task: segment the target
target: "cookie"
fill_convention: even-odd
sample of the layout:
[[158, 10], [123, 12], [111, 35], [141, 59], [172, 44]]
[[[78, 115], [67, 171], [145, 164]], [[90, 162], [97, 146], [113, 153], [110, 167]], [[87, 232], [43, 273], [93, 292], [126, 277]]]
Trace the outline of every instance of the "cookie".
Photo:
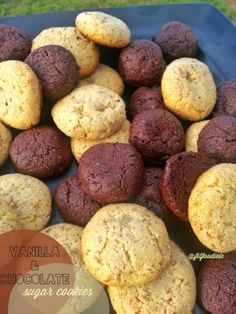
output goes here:
[[158, 164], [158, 162], [167, 160], [170, 156], [175, 154], [181, 152], [184, 146], [184, 131], [182, 126], [179, 120], [171, 113], [166, 110], [160, 109], [154, 109], [147, 111], [143, 111], [136, 115], [131, 123], [129, 140], [132, 145], [137, 148], [144, 160], [148, 164]]
[[122, 49], [119, 58], [119, 71], [124, 81], [129, 84], [136, 86], [151, 86], [156, 83], [160, 83], [163, 73], [165, 69], [165, 62], [163, 58], [162, 52], [159, 46], [151, 41], [144, 39], [139, 39], [131, 43], [126, 47]]
[[22, 226], [23, 229], [26, 229], [38, 231], [43, 229], [47, 224], [49, 220], [51, 212], [51, 195], [50, 191], [46, 185], [41, 181], [33, 177], [21, 174], [8, 174], [0, 176], [0, 199], [4, 202], [14, 211], [18, 218], [19, 222]]
[[10, 131], [4, 124], [0, 122], [0, 166], [2, 166], [8, 157], [9, 153], [10, 146], [12, 141], [12, 136]]
[[187, 130], [185, 134], [185, 150], [187, 151], [198, 152], [198, 147], [197, 143], [199, 135], [202, 130], [207, 124], [210, 121], [208, 120], [203, 120], [205, 121], [196, 122], [192, 124], [191, 125]]
[[20, 29], [13, 26], [2, 24], [0, 24], [0, 62], [10, 60], [19, 60], [23, 61], [30, 52], [31, 45], [31, 41], [29, 37], [25, 32]]
[[80, 159], [78, 174], [81, 182], [81, 185], [85, 192], [98, 202], [103, 203], [121, 202], [129, 199], [136, 194], [140, 186], [143, 176], [144, 169], [141, 157], [135, 148], [129, 144], [117, 143], [104, 143], [102, 144], [98, 144], [93, 146], [84, 152]]
[[99, 49], [95, 43], [90, 40], [86, 38], [74, 27], [51, 27], [42, 31], [33, 39], [32, 43], [32, 47], [31, 51], [46, 45], [58, 45], [62, 46], [70, 51], [74, 57], [80, 69], [79, 73], [81, 78], [89, 75], [94, 72], [99, 62], [100, 56]]
[[3, 202], [0, 199], [0, 235], [6, 232], [12, 231], [13, 230], [17, 230], [21, 228], [21, 225], [18, 218], [16, 214], [10, 207], [7, 203]]
[[178, 313], [191, 314], [195, 305], [196, 295], [196, 281], [194, 271], [187, 257], [179, 247], [172, 241], [170, 242], [171, 252], [171, 256], [170, 263], [157, 279], [145, 284], [133, 287], [117, 286], [109, 286], [108, 291], [113, 306], [117, 314], [133, 314], [140, 313], [145, 314], [156, 313], [160, 314], [169, 313]]
[[61, 182], [57, 187], [54, 194], [54, 200], [57, 207], [59, 211], [63, 218], [66, 222], [81, 226], [81, 227], [85, 227], [88, 222], [91, 218], [98, 210], [101, 206], [88, 195], [84, 191], [81, 186], [78, 176], [70, 176]]
[[114, 48], [121, 48], [127, 46], [130, 40], [131, 32], [126, 24], [121, 20], [115, 17], [105, 13], [101, 12], [94, 11], [92, 12], [83, 12], [78, 14], [76, 18], [76, 26], [79, 31], [87, 38], [98, 44]]
[[40, 126], [22, 132], [17, 135], [13, 141], [10, 150], [10, 155], [13, 165], [17, 172], [18, 172], [40, 178], [55, 176], [63, 172], [69, 165], [72, 160], [72, 154], [70, 148], [70, 143], [68, 139], [55, 128], [50, 126]]
[[164, 24], [162, 28], [158, 31], [154, 38], [154, 40], [160, 47], [163, 53], [165, 60], [169, 62], [175, 59], [185, 57], [193, 57], [196, 55], [198, 48], [197, 39], [191, 28], [185, 24], [181, 22], [177, 21], [171, 21], [165, 24]]
[[189, 220], [193, 230], [201, 243], [215, 252], [224, 253], [236, 250], [236, 239], [235, 235], [236, 225], [236, 218], [235, 214], [236, 210], [235, 194], [236, 188], [236, 164], [222, 163], [210, 168], [199, 177], [190, 195], [189, 201], [188, 212]]
[[80, 139], [72, 138], [71, 141], [71, 146], [72, 152], [76, 160], [79, 162], [82, 154], [88, 149], [93, 146], [97, 144], [104, 143], [129, 143], [129, 134], [130, 122], [126, 119], [124, 123], [123, 123], [118, 131], [110, 136], [105, 138], [101, 140], [96, 140]]
[[42, 84], [43, 93], [46, 100], [52, 102], [56, 101], [65, 96], [77, 85], [79, 78], [79, 68], [74, 57], [69, 50], [61, 46], [55, 45], [49, 45], [37, 49], [32, 52], [25, 60], [25, 61], [32, 69], [36, 74], [40, 80]]
[[125, 111], [125, 103], [119, 95], [105, 87], [91, 84], [74, 89], [71, 93], [56, 103], [52, 110], [52, 116], [55, 123], [62, 132], [71, 137], [95, 140], [99, 140], [108, 137], [119, 130], [126, 118]]
[[178, 217], [182, 220], [188, 221], [188, 200], [191, 192], [199, 176], [204, 172], [215, 165], [215, 161], [205, 156], [192, 152], [183, 152], [170, 157], [166, 163], [162, 177], [160, 186], [162, 195], [165, 202], [171, 211]]
[[[168, 235], [164, 223], [150, 211], [143, 207], [136, 204], [129, 204], [122, 203], [118, 204], [110, 204], [100, 209], [92, 218], [83, 231], [81, 243], [82, 245], [82, 256], [86, 267], [91, 274], [101, 282], [107, 285], [131, 286], [148, 282], [158, 277], [168, 264], [170, 259], [170, 249]], [[97, 226], [99, 226], [99, 233], [97, 227]]]
[[211, 73], [207, 65], [196, 59], [192, 58], [181, 58], [174, 61], [168, 65], [163, 75], [161, 86], [164, 102], [166, 107], [180, 118], [191, 121], [198, 121], [203, 119], [208, 116], [213, 109], [216, 101], [216, 87]]
[[28, 129], [39, 123], [42, 103], [42, 94], [41, 85], [36, 75], [26, 63], [20, 61], [10, 60], [8, 61], [0, 62], [0, 120], [11, 127], [19, 129]]
[[199, 152], [213, 158], [218, 162], [229, 162], [236, 163], [236, 117], [226, 116], [219, 116], [210, 120], [207, 124], [202, 130], [199, 135], [197, 143]]
[[111, 90], [112, 90], [118, 94], [118, 95], [122, 96], [124, 91], [124, 84], [121, 77], [120, 77], [119, 73], [112, 68], [104, 64], [100, 63], [97, 67], [95, 71], [89, 76], [83, 79], [79, 82], [78, 86], [83, 86], [88, 84], [92, 84], [99, 85], [106, 87]]

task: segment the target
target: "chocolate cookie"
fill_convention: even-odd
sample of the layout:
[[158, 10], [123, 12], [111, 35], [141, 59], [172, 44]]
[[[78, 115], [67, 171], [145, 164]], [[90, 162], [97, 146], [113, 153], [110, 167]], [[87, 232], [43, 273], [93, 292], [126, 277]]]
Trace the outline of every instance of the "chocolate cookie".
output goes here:
[[78, 176], [70, 176], [61, 182], [57, 187], [54, 194], [54, 200], [59, 211], [66, 222], [78, 225], [84, 228], [88, 222], [101, 206], [88, 195], [84, 192], [81, 186]]
[[171, 113], [165, 110], [159, 109], [154, 109], [147, 111], [143, 111], [136, 115], [131, 123], [129, 140], [132, 145], [140, 152], [145, 162], [149, 164], [157, 164], [161, 161], [167, 160], [170, 156], [175, 154], [181, 152], [184, 146], [184, 131], [182, 126], [179, 120]]
[[0, 62], [8, 60], [24, 60], [26, 57], [30, 52], [31, 45], [31, 41], [28, 35], [20, 29], [12, 26], [1, 24], [0, 25]]
[[214, 118], [208, 122], [206, 126], [201, 131], [198, 138], [198, 151], [203, 154], [215, 159], [219, 163], [225, 162], [236, 163], [236, 117], [226, 116], [220, 116]]
[[219, 314], [236, 314], [236, 302], [235, 298], [236, 294], [236, 267], [235, 260], [236, 256], [235, 253], [230, 253], [232, 254], [227, 255], [222, 259], [218, 259], [210, 260], [206, 261], [202, 266], [200, 271], [198, 275], [198, 291], [199, 299], [204, 309], [210, 313]]
[[79, 68], [74, 57], [70, 51], [63, 47], [58, 45], [47, 45], [49, 46], [44, 46], [35, 50], [27, 57], [25, 61], [33, 70], [37, 75], [41, 81], [44, 95], [46, 99], [53, 102], [65, 96], [77, 85], [79, 78]]
[[139, 87], [132, 95], [129, 101], [128, 106], [128, 112], [131, 119], [137, 114], [142, 111], [146, 110], [155, 109], [164, 109], [164, 105], [161, 91], [160, 87], [153, 86], [152, 88], [148, 87]]
[[106, 203], [119, 202], [127, 200], [137, 193], [141, 183], [143, 176], [144, 169], [141, 157], [135, 148], [129, 144], [115, 143], [117, 144], [109, 143], [105, 143], [99, 144], [93, 146], [84, 152], [80, 159], [79, 170], [78, 172], [82, 187], [84, 191], [97, 201], [101, 203]]
[[30, 130], [24, 131], [17, 135], [13, 141], [10, 150], [10, 157], [15, 168], [18, 172], [40, 178], [51, 177], [59, 174], [68, 166], [72, 159], [72, 154], [70, 148], [70, 141], [65, 137], [55, 128], [49, 126], [33, 127]]
[[172, 21], [165, 24], [157, 33], [154, 40], [160, 47], [163, 53], [165, 60], [169, 62], [175, 59], [183, 57], [193, 57], [196, 55], [198, 48], [197, 39], [192, 30], [192, 29], [183, 23], [176, 21]]
[[119, 70], [122, 77], [125, 82], [135, 86], [151, 86], [156, 83], [160, 83], [161, 78], [163, 73], [165, 69], [165, 62], [163, 58], [162, 51], [158, 45], [148, 40], [141, 39], [135, 41], [131, 43], [126, 47], [122, 49], [120, 54], [119, 61]]
[[182, 220], [188, 221], [188, 201], [191, 191], [195, 184], [199, 176], [208, 169], [215, 165], [215, 161], [205, 156], [192, 152], [182, 152], [171, 157], [166, 163], [163, 174], [161, 180], [160, 186], [162, 195], [165, 202], [171, 211]]

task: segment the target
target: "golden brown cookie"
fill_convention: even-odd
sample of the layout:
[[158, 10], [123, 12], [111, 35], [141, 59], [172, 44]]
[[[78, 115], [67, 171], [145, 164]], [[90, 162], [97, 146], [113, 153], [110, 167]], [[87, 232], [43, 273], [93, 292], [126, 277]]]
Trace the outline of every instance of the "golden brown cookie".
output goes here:
[[16, 214], [10, 207], [8, 204], [1, 200], [0, 201], [0, 234], [14, 230], [20, 229], [21, 227], [21, 225], [18, 218]]
[[7, 158], [9, 154], [9, 151], [12, 140], [12, 136], [10, 131], [4, 124], [0, 122], [0, 166], [3, 165]]
[[185, 136], [185, 151], [189, 152], [190, 151], [194, 152], [198, 152], [198, 144], [197, 146], [198, 137], [200, 133], [203, 128], [209, 121], [210, 120], [203, 120], [205, 121], [196, 122], [191, 125], [187, 130]]

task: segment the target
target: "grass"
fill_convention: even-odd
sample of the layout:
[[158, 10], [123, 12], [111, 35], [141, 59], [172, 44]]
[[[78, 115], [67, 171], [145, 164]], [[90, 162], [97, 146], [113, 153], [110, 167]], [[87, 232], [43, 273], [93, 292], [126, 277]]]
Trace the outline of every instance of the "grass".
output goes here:
[[[160, 1], [154, 0], [147, 1], [143, 0], [119, 0], [117, 1], [111, 0], [58, 0], [54, 1], [44, 0], [0, 0], [0, 16], [13, 15], [24, 15], [33, 13], [53, 11], [57, 11], [77, 9], [93, 8], [97, 8], [115, 6], [133, 5], [138, 4], [176, 3], [180, 3], [197, 2], [201, 1], [187, 0], [178, 0], [172, 1], [164, 0]], [[216, 0], [206, 1], [202, 0], [203, 2], [212, 3], [221, 10], [232, 20], [236, 22], [236, 0]]]

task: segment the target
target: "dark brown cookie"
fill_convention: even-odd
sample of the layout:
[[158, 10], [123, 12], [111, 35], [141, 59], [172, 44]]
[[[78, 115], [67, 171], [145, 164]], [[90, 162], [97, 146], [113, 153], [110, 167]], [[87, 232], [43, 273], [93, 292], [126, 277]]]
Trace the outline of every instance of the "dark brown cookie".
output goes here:
[[165, 60], [169, 62], [175, 59], [183, 57], [193, 57], [196, 55], [198, 48], [197, 39], [192, 30], [192, 29], [183, 23], [176, 21], [172, 21], [165, 24], [157, 33], [154, 40], [160, 47], [163, 53]]
[[20, 29], [15, 27], [3, 24], [0, 24], [0, 62], [8, 60], [24, 60], [29, 53], [30, 53], [31, 45], [31, 40], [27, 34]]
[[61, 182], [57, 187], [54, 194], [54, 200], [57, 207], [64, 220], [69, 223], [75, 224], [80, 226], [85, 227], [88, 222], [101, 206], [100, 204], [99, 204], [83, 191], [78, 176], [70, 176]]
[[75, 87], [78, 82], [79, 78], [79, 68], [74, 57], [69, 50], [61, 46], [57, 45], [47, 45], [49, 46], [44, 46], [35, 50], [27, 57], [25, 61], [33, 70], [37, 75], [42, 83], [43, 93], [46, 99], [53, 102], [65, 96]]
[[204, 172], [210, 168], [215, 165], [215, 161], [205, 156], [192, 152], [182, 152], [171, 157], [166, 163], [162, 177], [160, 186], [162, 195], [165, 202], [171, 211], [178, 217], [182, 220], [188, 221], [188, 200], [191, 192], [199, 176]]
[[93, 146], [84, 152], [80, 159], [79, 172], [78, 172], [82, 187], [85, 191], [88, 194], [97, 201], [101, 203], [108, 203], [125, 201], [127, 200], [136, 194], [140, 186], [143, 176], [144, 169], [141, 157], [135, 148], [131, 145], [118, 143], [114, 144], [110, 143], [105, 143], [103, 144], [98, 144]]
[[119, 70], [122, 77], [125, 82], [135, 86], [151, 86], [155, 84], [160, 82], [163, 73], [165, 69], [165, 62], [163, 58], [162, 52], [159, 46], [151, 41], [142, 39], [135, 41], [131, 43], [126, 47], [122, 49], [120, 54], [119, 61]]
[[18, 172], [40, 178], [44, 178], [57, 175], [63, 171], [70, 163], [72, 159], [72, 155], [70, 147], [70, 141], [54, 127], [46, 126], [42, 126], [40, 127], [36, 127], [19, 133], [14, 139], [10, 148], [10, 157], [15, 168]]
[[137, 148], [144, 160], [147, 164], [154, 165], [159, 164], [160, 161], [166, 161], [170, 156], [182, 151], [184, 146], [184, 131], [182, 126], [179, 120], [171, 113], [165, 110], [161, 109], [154, 109], [147, 111], [143, 111], [136, 115], [131, 123], [129, 140], [132, 145]]
[[230, 162], [235, 163], [236, 161], [236, 117], [226, 116], [219, 116], [210, 120], [200, 133], [198, 139], [198, 152], [206, 155], [214, 159], [218, 162], [222, 163], [226, 162]]

